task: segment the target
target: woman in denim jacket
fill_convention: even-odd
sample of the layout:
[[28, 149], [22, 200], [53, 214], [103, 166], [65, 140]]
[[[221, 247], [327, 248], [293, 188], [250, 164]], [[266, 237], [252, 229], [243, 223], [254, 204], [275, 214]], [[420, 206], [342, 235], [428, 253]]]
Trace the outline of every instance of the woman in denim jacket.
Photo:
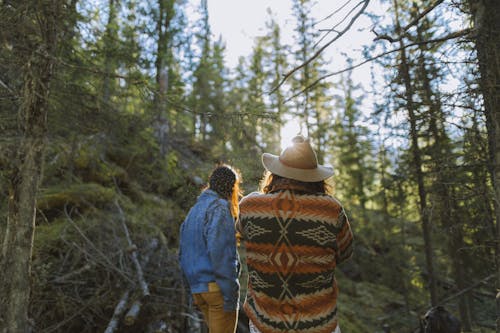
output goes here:
[[239, 284], [238, 280], [239, 260], [236, 246], [235, 227], [235, 218], [239, 214], [238, 203], [240, 192], [239, 187], [240, 179], [239, 174], [231, 167], [227, 165], [222, 165], [215, 168], [209, 179], [209, 185], [200, 195], [181, 226], [179, 256], [181, 267], [190, 287], [194, 302], [202, 312], [210, 333], [234, 333], [236, 329], [239, 298]]

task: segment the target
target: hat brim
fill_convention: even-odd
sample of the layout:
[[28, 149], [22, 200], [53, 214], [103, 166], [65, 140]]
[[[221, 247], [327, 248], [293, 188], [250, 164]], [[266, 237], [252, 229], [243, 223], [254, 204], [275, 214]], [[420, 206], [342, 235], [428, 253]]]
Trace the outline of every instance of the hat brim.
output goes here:
[[282, 177], [293, 179], [304, 182], [316, 182], [325, 180], [331, 177], [334, 173], [333, 168], [327, 166], [319, 165], [313, 169], [301, 169], [290, 167], [285, 165], [280, 161], [279, 156], [267, 153], [262, 154], [262, 163], [265, 168], [272, 173]]

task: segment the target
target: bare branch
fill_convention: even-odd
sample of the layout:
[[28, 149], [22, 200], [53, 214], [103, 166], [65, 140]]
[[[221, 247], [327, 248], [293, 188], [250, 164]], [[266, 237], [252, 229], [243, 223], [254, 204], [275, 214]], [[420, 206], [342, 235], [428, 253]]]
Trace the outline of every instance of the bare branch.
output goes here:
[[432, 43], [438, 43], [446, 41], [452, 39], [463, 37], [469, 35], [472, 31], [472, 29], [468, 28], [466, 29], [460, 30], [449, 34], [440, 38], [424, 41], [411, 43], [401, 48], [398, 48], [388, 51], [382, 53], [373, 57], [367, 59], [357, 64], [350, 66], [338, 71], [322, 76], [312, 83], [297, 93], [293, 95], [284, 101], [285, 103], [298, 96], [306, 91], [310, 89], [323, 80], [330, 77], [346, 72], [350, 71], [372, 61], [393, 53], [398, 52], [409, 47], [423, 44]]
[[115, 332], [115, 331], [119, 325], [121, 316], [126, 309], [127, 304], [130, 292], [128, 289], [122, 296], [120, 300], [117, 304], [114, 311], [113, 315], [104, 333], [111, 333]]
[[[361, 5], [361, 3], [359, 3], [347, 13], [342, 20], [339, 21], [336, 25], [329, 29], [321, 30], [319, 31], [325, 31], [327, 32], [323, 37], [319, 39], [319, 41], [314, 44], [313, 48], [315, 48], [332, 32], [336, 32], [338, 36], [342, 32], [340, 32], [335, 29], [344, 22], [351, 14], [355, 9]], [[339, 11], [345, 6], [351, 2], [352, 1], [349, 1], [343, 5], [338, 11]], [[332, 14], [331, 15], [335, 14], [335, 12]]]
[[12, 89], [5, 83], [0, 79], [0, 86], [4, 88], [10, 93], [15, 96], [17, 96], [17, 95], [13, 89]]
[[408, 24], [401, 30], [404, 32], [408, 30], [408, 29], [418, 23], [420, 20], [421, 19], [434, 9], [443, 2], [445, 1], [443, 0], [437, 0], [433, 5], [427, 8], [419, 15], [412, 21]]
[[119, 212], [120, 216], [120, 220], [123, 227], [124, 231], [129, 247], [131, 253], [131, 257], [136, 269], [137, 277], [140, 286], [144, 297], [148, 297], [150, 294], [148, 285], [145, 280], [142, 268], [138, 258], [137, 250], [137, 246], [132, 242], [127, 226], [125, 222], [125, 216], [123, 211], [117, 201], [114, 202]]
[[306, 66], [319, 56], [324, 50], [337, 40], [349, 30], [357, 19], [364, 11], [368, 5], [370, 0], [364, 0], [355, 7], [357, 7], [362, 4], [364, 5], [362, 7], [351, 20], [347, 26], [341, 31], [332, 39], [311, 56], [310, 58], [300, 65], [294, 68], [290, 71], [284, 75], [283, 79], [279, 82], [277, 86], [272, 89], [269, 93], [270, 95], [274, 92], [293, 74], [297, 71]]
[[376, 37], [373, 41], [382, 40], [386, 40], [392, 43], [399, 41], [403, 38], [403, 33], [407, 31], [410, 28], [415, 25], [424, 17], [430, 12], [443, 2], [445, 1], [443, 0], [437, 0], [433, 5], [428, 7], [413, 20], [402, 29], [402, 34], [396, 38], [393, 37], [385, 34], [381, 35], [379, 34], [374, 30], [371, 31], [376, 35]]
[[331, 17], [339, 12], [351, 2], [353, 0], [348, 0], [340, 7], [332, 13], [327, 16], [321, 20], [315, 23], [314, 25], [318, 24], [331, 18]]
[[139, 301], [141, 300], [137, 300], [131, 305], [129, 310], [125, 316], [125, 325], [130, 326], [134, 324], [140, 312], [142, 305], [143, 304]]
[[[105, 255], [102, 251], [95, 246], [95, 245], [85, 234], [78, 226], [75, 221], [74, 222], [67, 210], [67, 206], [65, 206], [64, 211], [68, 222], [73, 226], [86, 242], [90, 245], [103, 261], [106, 264], [100, 263], [104, 266], [112, 269], [115, 271], [126, 280], [130, 282], [130, 278], [121, 270], [117, 267], [110, 261], [109, 256]], [[72, 243], [77, 247], [84, 252], [76, 243]]]

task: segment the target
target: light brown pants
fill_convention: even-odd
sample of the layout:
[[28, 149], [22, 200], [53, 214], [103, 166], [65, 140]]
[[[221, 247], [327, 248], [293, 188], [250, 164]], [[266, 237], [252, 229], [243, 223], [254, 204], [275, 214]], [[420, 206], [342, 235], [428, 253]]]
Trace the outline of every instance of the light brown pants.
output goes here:
[[193, 294], [194, 302], [202, 312], [206, 323], [209, 329], [209, 333], [235, 333], [237, 324], [237, 311], [227, 312], [223, 311], [223, 297], [219, 287], [214, 281], [209, 284], [209, 291], [205, 293], [199, 293]]

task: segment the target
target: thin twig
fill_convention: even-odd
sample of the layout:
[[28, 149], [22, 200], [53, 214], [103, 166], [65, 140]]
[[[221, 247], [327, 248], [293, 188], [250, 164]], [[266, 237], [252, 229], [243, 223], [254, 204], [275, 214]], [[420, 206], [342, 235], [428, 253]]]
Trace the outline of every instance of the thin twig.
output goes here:
[[84, 266], [74, 271], [68, 273], [62, 276], [56, 277], [53, 281], [53, 283], [63, 283], [70, 278], [71, 278], [82, 273], [87, 271], [91, 269], [92, 267], [93, 266], [88, 263], [87, 262]]
[[329, 29], [323, 30], [320, 31], [326, 31], [327, 33], [323, 36], [314, 44], [313, 48], [315, 48], [332, 32], [337, 32], [337, 34], [338, 34], [342, 33], [336, 30], [336, 28], [342, 24], [351, 14], [351, 13], [355, 11], [356, 8], [360, 6], [363, 2], [360, 2], [345, 15], [343, 19], [339, 21], [336, 25]]
[[67, 219], [78, 232], [87, 243], [99, 254], [101, 258], [103, 258], [107, 265], [117, 272], [128, 281], [130, 281], [130, 278], [114, 265], [105, 254], [100, 251], [94, 244], [83, 232], [72, 219], [67, 211], [66, 205], [64, 209]]
[[452, 295], [451, 295], [444, 299], [438, 302], [440, 304], [445, 304], [454, 299], [475, 288], [484, 283], [485, 283], [491, 279], [496, 275], [492, 274], [481, 280], [458, 292]]
[[337, 40], [350, 29], [353, 24], [357, 19], [364, 11], [368, 5], [370, 0], [364, 0], [362, 8], [358, 12], [351, 20], [347, 26], [341, 31], [332, 39], [323, 46], [308, 59], [300, 65], [292, 69], [292, 70], [285, 74], [283, 78], [269, 93], [270, 94], [274, 93], [278, 89], [279, 89], [286, 80], [297, 71], [306, 66], [319, 56], [324, 50]]
[[0, 79], [0, 86], [4, 87], [7, 91], [11, 93], [12, 95], [17, 96], [17, 95], [14, 90], [13, 90], [5, 83]]

